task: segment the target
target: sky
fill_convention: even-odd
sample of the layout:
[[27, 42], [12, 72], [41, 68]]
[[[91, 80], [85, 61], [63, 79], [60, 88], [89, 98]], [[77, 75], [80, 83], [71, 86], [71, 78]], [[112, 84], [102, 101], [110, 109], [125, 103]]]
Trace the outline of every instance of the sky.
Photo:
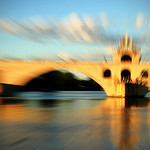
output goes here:
[[125, 33], [134, 38], [136, 44], [140, 45], [142, 53], [148, 57], [150, 44], [150, 0], [128, 0], [124, 1], [112, 0], [33, 0], [0, 0], [0, 58], [7, 58], [30, 59], [38, 58], [47, 59], [55, 59], [57, 57], [65, 59], [75, 58], [85, 59], [83, 58], [98, 57], [102, 57], [102, 55], [111, 55], [113, 50], [118, 46], [120, 37], [125, 35]]

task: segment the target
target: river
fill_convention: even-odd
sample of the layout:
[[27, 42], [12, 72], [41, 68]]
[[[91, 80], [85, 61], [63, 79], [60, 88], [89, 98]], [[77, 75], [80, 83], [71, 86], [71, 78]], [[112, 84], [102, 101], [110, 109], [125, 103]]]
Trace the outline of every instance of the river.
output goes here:
[[150, 145], [150, 91], [145, 98], [132, 98], [128, 99], [122, 98], [111, 98], [106, 96], [105, 92], [101, 91], [60, 91], [58, 92], [25, 92], [15, 93], [14, 97], [10, 98], [1, 98], [0, 103], [0, 150], [112, 150], [110, 149], [117, 150], [119, 149], [126, 150], [138, 149], [143, 150], [149, 149]]

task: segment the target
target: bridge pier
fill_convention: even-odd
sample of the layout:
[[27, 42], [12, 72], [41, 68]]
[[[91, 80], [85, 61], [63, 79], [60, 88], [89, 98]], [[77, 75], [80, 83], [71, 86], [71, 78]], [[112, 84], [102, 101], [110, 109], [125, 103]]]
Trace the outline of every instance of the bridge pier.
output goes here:
[[4, 84], [0, 84], [0, 96], [5, 97], [9, 97], [13, 96], [14, 92], [17, 92], [21, 90], [22, 88], [22, 86], [16, 85]]

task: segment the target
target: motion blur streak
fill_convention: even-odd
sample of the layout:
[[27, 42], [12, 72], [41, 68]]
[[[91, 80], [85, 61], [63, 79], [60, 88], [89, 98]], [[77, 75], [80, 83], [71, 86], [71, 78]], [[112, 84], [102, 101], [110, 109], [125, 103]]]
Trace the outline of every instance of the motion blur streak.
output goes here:
[[113, 32], [107, 33], [105, 28], [107, 28], [110, 24], [107, 16], [103, 13], [99, 19], [92, 17], [86, 15], [81, 18], [77, 14], [73, 13], [70, 16], [58, 21], [59, 20], [53, 19], [46, 20], [46, 19], [39, 17], [34, 19], [34, 18], [19, 22], [11, 20], [0, 20], [0, 30], [5, 33], [20, 37], [25, 38], [32, 40], [36, 42], [46, 42], [50, 40], [61, 40], [65, 42], [90, 43], [89, 44], [101, 43], [102, 44], [115, 44], [118, 39], [120, 35], [115, 36]]

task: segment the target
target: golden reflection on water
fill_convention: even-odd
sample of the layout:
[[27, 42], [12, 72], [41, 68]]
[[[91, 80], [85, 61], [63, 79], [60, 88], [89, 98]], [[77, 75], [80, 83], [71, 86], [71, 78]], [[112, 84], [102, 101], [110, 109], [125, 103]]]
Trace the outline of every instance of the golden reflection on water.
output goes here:
[[[139, 98], [135, 99], [129, 98], [131, 99], [119, 98], [111, 98], [109, 97], [102, 101], [96, 101], [95, 105], [84, 107], [78, 108], [78, 103], [84, 103], [88, 102], [84, 100], [83, 101], [79, 100], [70, 102], [71, 103], [61, 102], [61, 104], [50, 107], [27, 107], [33, 102], [25, 103], [16, 103], [12, 104], [8, 103], [4, 103], [1, 99], [0, 112], [1, 116], [0, 119], [1, 121], [12, 122], [32, 122], [36, 123], [41, 122], [41, 123], [48, 122], [54, 122], [58, 124], [66, 124], [72, 126], [78, 125], [82, 125], [86, 126], [82, 130], [74, 129], [65, 130], [60, 133], [61, 137], [66, 137], [66, 134], [69, 134], [70, 138], [66, 139], [71, 142], [72, 140], [75, 143], [80, 141], [84, 145], [84, 138], [89, 144], [89, 149], [93, 149], [96, 144], [100, 144], [103, 149], [108, 142], [112, 143], [114, 149], [122, 149], [126, 150], [133, 149], [140, 149], [141, 144], [141, 140], [145, 140], [150, 139], [150, 115], [147, 110], [150, 106], [150, 101], [147, 99], [141, 99]], [[37, 105], [41, 105], [41, 101], [34, 101], [33, 103], [37, 103]], [[47, 104], [48, 100], [47, 102], [43, 105]], [[144, 125], [145, 131], [143, 128]]]
[[[106, 116], [106, 118], [100, 119], [95, 119], [94, 125], [96, 129], [100, 129], [101, 130], [100, 126], [109, 126], [110, 130], [108, 130], [110, 136], [112, 141], [113, 141], [114, 148], [118, 147], [119, 149], [123, 149], [127, 150], [132, 149], [139, 149], [140, 145], [140, 123], [141, 125], [140, 111], [133, 112], [128, 110], [128, 109], [137, 108], [138, 110], [138, 106], [132, 101], [128, 101], [128, 99], [122, 98], [107, 98], [102, 105], [97, 106], [94, 108], [93, 109], [93, 115], [96, 117], [102, 116]], [[101, 131], [97, 130], [96, 131], [97, 134], [101, 134]]]
[[48, 120], [51, 121], [52, 116], [52, 112], [51, 114], [49, 109], [49, 111], [42, 111], [44, 110], [39, 108], [33, 107], [26, 107], [28, 106], [21, 103], [13, 103], [13, 104], [11, 103], [15, 101], [13, 100], [9, 99], [11, 100], [7, 100], [7, 103], [5, 100], [1, 100], [0, 111], [1, 116], [0, 119], [1, 120], [13, 122], [44, 122]]

